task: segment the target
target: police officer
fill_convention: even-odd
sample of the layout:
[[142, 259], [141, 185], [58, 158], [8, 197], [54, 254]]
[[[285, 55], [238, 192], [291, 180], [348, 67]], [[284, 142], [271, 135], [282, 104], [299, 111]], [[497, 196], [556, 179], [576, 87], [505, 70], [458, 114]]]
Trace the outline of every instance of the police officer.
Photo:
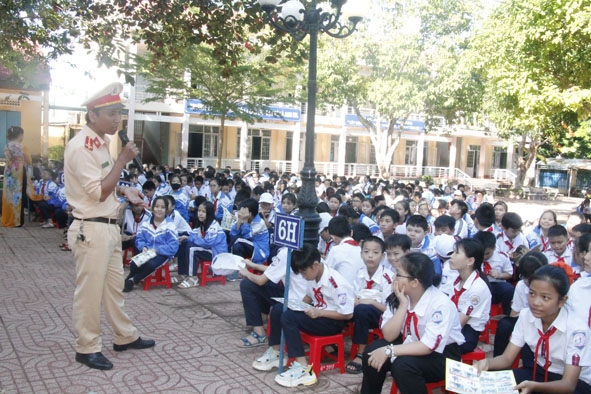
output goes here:
[[131, 203], [145, 205], [138, 188], [118, 186], [119, 177], [126, 164], [138, 154], [138, 149], [133, 142], [128, 143], [114, 162], [109, 151], [110, 136], [115, 134], [120, 124], [123, 105], [120, 95], [124, 85], [113, 82], [91, 97], [82, 105], [87, 107], [86, 125], [68, 144], [65, 151], [65, 176], [67, 201], [73, 208], [74, 220], [68, 231], [68, 243], [72, 249], [76, 267], [76, 286], [73, 305], [73, 325], [77, 336], [76, 347], [76, 361], [96, 369], [109, 370], [114, 366], [101, 352], [100, 324], [101, 302], [104, 306], [105, 316], [114, 329], [113, 347], [115, 351], [150, 348], [156, 345], [154, 341], [140, 338], [124, 309], [122, 252], [120, 231], [117, 221], [120, 205], [117, 195], [127, 198]]

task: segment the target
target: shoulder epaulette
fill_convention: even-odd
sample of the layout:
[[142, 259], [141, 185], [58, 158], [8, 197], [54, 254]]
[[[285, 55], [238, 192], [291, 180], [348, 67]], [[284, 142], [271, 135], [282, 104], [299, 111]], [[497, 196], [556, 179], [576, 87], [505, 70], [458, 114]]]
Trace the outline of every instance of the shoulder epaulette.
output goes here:
[[329, 277], [329, 281], [331, 284], [335, 289], [339, 287], [338, 286], [336, 282], [333, 277]]

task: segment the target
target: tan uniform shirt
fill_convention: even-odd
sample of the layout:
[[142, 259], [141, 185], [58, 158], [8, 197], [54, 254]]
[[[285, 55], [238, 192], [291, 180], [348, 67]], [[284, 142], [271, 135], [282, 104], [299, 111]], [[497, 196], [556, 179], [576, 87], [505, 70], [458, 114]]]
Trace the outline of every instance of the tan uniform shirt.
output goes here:
[[97, 217], [116, 218], [120, 204], [114, 191], [104, 201], [100, 203], [101, 189], [101, 182], [110, 171], [114, 163], [109, 151], [110, 139], [106, 136], [102, 139], [86, 125], [67, 145], [64, 156], [65, 168], [65, 190], [68, 203], [73, 206], [73, 214], [75, 218], [84, 219]]

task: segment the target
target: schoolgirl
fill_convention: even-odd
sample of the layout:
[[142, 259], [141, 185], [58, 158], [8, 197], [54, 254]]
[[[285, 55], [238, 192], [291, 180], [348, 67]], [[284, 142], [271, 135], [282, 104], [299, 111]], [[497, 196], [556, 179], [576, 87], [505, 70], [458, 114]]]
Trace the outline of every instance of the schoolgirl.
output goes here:
[[453, 253], [450, 259], [450, 268], [457, 271], [459, 275], [453, 284], [453, 291], [450, 295], [452, 302], [456, 305], [465, 341], [460, 347], [462, 354], [469, 353], [477, 347], [479, 337], [490, 317], [491, 293], [485, 276], [481, 270], [484, 254], [484, 247], [479, 241], [472, 239], [463, 239], [456, 242]]
[[215, 219], [215, 212], [212, 202], [205, 201], [199, 205], [197, 215], [197, 222], [195, 227], [190, 233], [187, 239], [182, 242], [179, 251], [177, 258], [178, 262], [178, 274], [184, 279], [179, 285], [180, 288], [188, 288], [197, 286], [199, 282], [196, 277], [197, 273], [197, 267], [199, 260], [204, 261], [211, 261], [218, 254], [227, 252], [227, 242], [225, 233], [219, 224]]
[[538, 224], [527, 234], [526, 238], [528, 242], [530, 251], [535, 248], [542, 253], [551, 251], [551, 247], [548, 232], [551, 226], [557, 225], [557, 216], [555, 212], [551, 210], [548, 210], [543, 212], [539, 219]]
[[410, 204], [409, 204], [408, 200], [400, 200], [394, 205], [394, 209], [399, 213], [399, 221], [397, 226], [395, 229], [395, 233], [400, 234], [406, 234], [406, 223], [409, 218], [411, 214]]
[[534, 354], [534, 362], [532, 367], [528, 366], [513, 370], [517, 384], [516, 389], [523, 393], [541, 392], [548, 393], [591, 393], [591, 347], [589, 343], [591, 332], [585, 322], [568, 308], [564, 307], [568, 298], [569, 280], [563, 268], [547, 264], [536, 271], [529, 282], [529, 308], [523, 309], [520, 313], [509, 343], [503, 354], [492, 359], [481, 360], [477, 365], [479, 371], [509, 369], [523, 347], [527, 346]]
[[152, 209], [153, 215], [149, 222], [144, 222], [141, 226], [136, 237], [135, 246], [138, 251], [145, 252], [149, 249], [156, 249], [156, 256], [139, 267], [132, 261], [130, 264], [130, 272], [125, 281], [123, 292], [128, 292], [133, 291], [133, 286], [148, 276], [174, 256], [177, 253], [179, 245], [176, 229], [173, 222], [166, 214], [169, 207], [169, 201], [163, 196], [159, 196], [154, 199]]
[[495, 213], [495, 222], [493, 225], [493, 232], [497, 235], [503, 231], [502, 229], [501, 222], [504, 215], [504, 214], [508, 212], [508, 205], [503, 201], [497, 201], [493, 206]]
[[[391, 372], [401, 394], [427, 394], [426, 383], [439, 381], [445, 378], [445, 359], [450, 358], [456, 360], [460, 360], [460, 345], [464, 343], [459, 317], [455, 306], [448, 297], [437, 288], [437, 280], [432, 261], [423, 253], [413, 252], [401, 257], [396, 278], [392, 285], [393, 294], [388, 298], [388, 307], [384, 313], [382, 329], [384, 340], [373, 341], [366, 349], [363, 359], [363, 379], [360, 393], [366, 394], [381, 393], [387, 370]], [[403, 344], [392, 344], [401, 336]]]
[[578, 239], [577, 248], [583, 256], [583, 264], [579, 279], [574, 282], [569, 291], [569, 297], [566, 306], [573, 310], [573, 312], [587, 322], [587, 326], [591, 328], [591, 241], [591, 234], [584, 234]]

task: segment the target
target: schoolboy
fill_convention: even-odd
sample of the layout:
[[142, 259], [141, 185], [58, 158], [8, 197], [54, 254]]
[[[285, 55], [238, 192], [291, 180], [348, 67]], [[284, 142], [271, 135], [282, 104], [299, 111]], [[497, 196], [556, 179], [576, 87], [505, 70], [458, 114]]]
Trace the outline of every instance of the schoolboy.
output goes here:
[[501, 303], [504, 315], [509, 315], [511, 310], [511, 304], [514, 293], [514, 288], [512, 284], [507, 282], [513, 278], [514, 270], [508, 255], [497, 250], [496, 245], [496, 236], [491, 232], [480, 231], [473, 237], [483, 245], [484, 249], [484, 260], [482, 266], [482, 272], [486, 275], [489, 282], [492, 296], [491, 304]]
[[386, 265], [383, 260], [382, 265], [386, 266], [386, 268], [390, 268], [393, 272], [397, 272], [397, 268], [401, 258], [406, 254], [410, 252], [411, 245], [411, 241], [407, 234], [394, 234], [389, 237], [385, 240], [387, 261], [389, 264], [389, 266]]
[[561, 225], [554, 225], [548, 229], [548, 236], [550, 244], [552, 250], [548, 251], [544, 253], [548, 260], [549, 265], [550, 264], [564, 263], [571, 267], [574, 273], [580, 273], [580, 267], [573, 263], [573, 248], [569, 244], [569, 236], [566, 228]]
[[456, 220], [454, 231], [454, 235], [460, 238], [467, 238], [469, 235], [469, 224], [464, 218], [468, 211], [468, 207], [465, 201], [459, 199], [455, 199], [451, 201], [450, 206], [448, 213], [451, 216]]
[[[232, 253], [250, 259], [256, 264], [264, 264], [269, 256], [269, 233], [266, 226], [258, 214], [258, 202], [254, 199], [250, 198], [242, 202], [237, 213], [237, 221], [231, 227], [230, 233], [232, 249]], [[212, 180], [212, 183], [216, 181]]]
[[456, 237], [450, 234], [441, 234], [434, 237], [433, 243], [437, 255], [442, 263], [442, 275], [439, 289], [447, 295], [453, 294], [453, 285], [459, 274], [457, 270], [451, 269], [449, 260], [454, 250], [455, 245], [457, 241]]
[[146, 180], [142, 186], [144, 196], [144, 201], [147, 205], [149, 208], [146, 209], [151, 210], [152, 202], [155, 197], [156, 186], [155, 186], [154, 182], [150, 180]]
[[494, 207], [489, 203], [483, 203], [475, 210], [474, 217], [474, 225], [476, 230], [479, 231], [494, 232], [494, 228], [493, 225], [495, 221], [495, 216]]
[[353, 330], [352, 343], [358, 345], [358, 351], [354, 358], [346, 366], [347, 373], [358, 374], [362, 372], [362, 364], [363, 353], [368, 341], [369, 330], [379, 327], [381, 315], [386, 309], [386, 299], [392, 292], [392, 284], [396, 275], [391, 271], [380, 264], [384, 256], [385, 248], [385, 242], [376, 236], [371, 236], [362, 242], [361, 253], [365, 266], [358, 271], [355, 286], [355, 305], [353, 315], [354, 326]]
[[380, 233], [377, 234], [377, 236], [384, 240], [385, 240], [395, 232], [395, 229], [398, 224], [400, 217], [399, 213], [394, 209], [384, 209], [380, 215], [379, 223], [380, 229]]
[[361, 255], [361, 249], [358, 242], [351, 237], [351, 228], [347, 219], [343, 216], [336, 216], [331, 219], [328, 226], [328, 230], [335, 244], [327, 255], [326, 261], [326, 265], [332, 269], [338, 271], [343, 278], [352, 286], [355, 282], [357, 273], [364, 265]]
[[362, 224], [366, 225], [370, 230], [372, 235], [377, 235], [380, 231], [380, 227], [370, 218], [360, 213], [361, 211], [356, 209], [351, 206], [342, 206], [339, 211], [339, 215], [342, 215], [348, 218], [350, 225]]
[[253, 368], [262, 371], [267, 371], [279, 366], [279, 357], [281, 329], [283, 330], [289, 358], [296, 358], [289, 369], [275, 377], [275, 381], [283, 387], [296, 387], [301, 384], [310, 385], [317, 383], [317, 378], [307, 360], [301, 338], [300, 331], [317, 336], [330, 336], [342, 332], [346, 321], [352, 318], [355, 299], [353, 289], [339, 273], [321, 262], [320, 253], [315, 247], [309, 244], [304, 244], [303, 249], [293, 252], [291, 266], [293, 271], [302, 275], [308, 281], [308, 287], [303, 302], [312, 305], [301, 311], [287, 309], [284, 313], [282, 305], [278, 304], [272, 307], [270, 316], [271, 328], [269, 339], [269, 347], [263, 355], [253, 362]]
[[335, 244], [328, 230], [328, 225], [332, 217], [328, 212], [319, 213], [321, 220], [319, 227], [319, 239], [318, 248], [320, 252], [323, 259], [325, 259], [331, 249]]
[[502, 252], [508, 256], [513, 262], [517, 256], [513, 253], [521, 246], [528, 247], [528, 241], [521, 231], [523, 224], [521, 217], [517, 213], [511, 212], [506, 212], [501, 219], [501, 227], [502, 231], [497, 235], [497, 243], [496, 248], [498, 252]]
[[440, 259], [438, 258], [432, 243], [432, 239], [428, 236], [429, 226], [426, 219], [420, 215], [411, 215], [407, 221], [406, 226], [406, 233], [411, 240], [411, 251], [417, 251], [427, 255], [433, 262], [435, 271], [436, 274], [441, 275], [442, 271], [442, 267]]
[[436, 218], [434, 222], [435, 232], [436, 236], [444, 234], [454, 236], [454, 231], [456, 222], [454, 218], [448, 215], [443, 215]]

